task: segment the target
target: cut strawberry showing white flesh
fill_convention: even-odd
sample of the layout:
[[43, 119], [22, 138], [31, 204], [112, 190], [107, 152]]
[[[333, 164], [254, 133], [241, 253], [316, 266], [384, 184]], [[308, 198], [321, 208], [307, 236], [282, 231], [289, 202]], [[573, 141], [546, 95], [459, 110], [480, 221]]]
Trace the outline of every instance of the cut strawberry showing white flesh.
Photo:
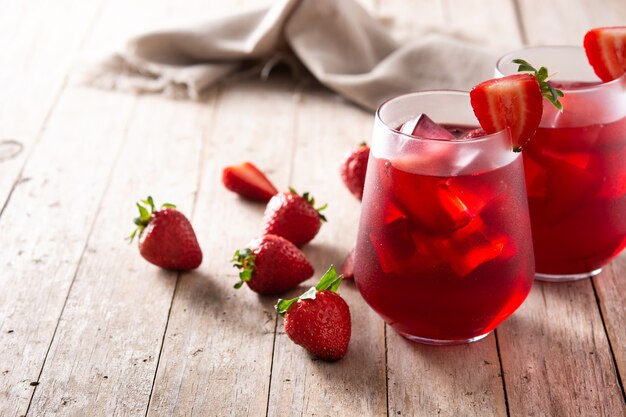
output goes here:
[[268, 202], [278, 191], [261, 170], [259, 170], [256, 166], [249, 162], [245, 162], [239, 165], [226, 167], [223, 171], [222, 177], [222, 181], [225, 187], [245, 198], [259, 201]]
[[410, 120], [403, 124], [401, 131], [402, 133], [422, 138], [431, 139], [454, 140], [454, 136], [447, 130], [436, 123], [425, 114], [421, 114], [414, 119]]
[[541, 120], [543, 109], [543, 97], [539, 83], [535, 77], [529, 74], [516, 74], [497, 79], [488, 80], [474, 87], [470, 93], [471, 104], [475, 114], [481, 126], [488, 135], [509, 128], [514, 149], [519, 150], [533, 135], [538, 127]]
[[584, 46], [589, 62], [598, 76], [602, 81], [607, 82], [618, 78], [626, 72], [626, 26], [620, 27], [609, 27], [592, 29], [585, 35], [584, 42]]

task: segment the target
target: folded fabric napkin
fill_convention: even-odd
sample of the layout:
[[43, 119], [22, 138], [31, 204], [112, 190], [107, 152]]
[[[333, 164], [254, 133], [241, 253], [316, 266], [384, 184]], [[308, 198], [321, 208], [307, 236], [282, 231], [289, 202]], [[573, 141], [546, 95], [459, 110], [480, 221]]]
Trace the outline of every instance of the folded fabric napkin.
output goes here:
[[254, 67], [260, 70], [282, 61], [294, 66], [301, 65], [321, 83], [363, 107], [373, 109], [388, 98], [410, 92], [427, 89], [467, 89], [492, 75], [495, 57], [476, 46], [448, 36], [433, 34], [409, 41], [399, 42], [390, 37], [389, 30], [352, 0], [279, 0], [272, 7], [213, 20], [200, 26], [145, 34], [130, 41], [125, 51], [108, 59], [89, 75], [87, 82], [100, 87], [145, 92], [158, 92], [173, 96], [196, 98], [205, 90], [227, 76]]

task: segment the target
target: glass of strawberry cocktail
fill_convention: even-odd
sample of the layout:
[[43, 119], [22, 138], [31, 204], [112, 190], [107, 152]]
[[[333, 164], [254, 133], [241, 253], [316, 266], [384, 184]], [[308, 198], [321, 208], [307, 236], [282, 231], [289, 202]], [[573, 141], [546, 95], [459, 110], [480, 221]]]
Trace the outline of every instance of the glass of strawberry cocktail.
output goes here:
[[471, 342], [483, 338], [518, 308], [527, 296], [533, 282], [534, 264], [521, 154], [512, 151], [510, 132], [505, 130], [489, 135], [479, 130], [466, 92], [434, 91], [405, 95], [384, 103], [377, 112], [363, 198], [354, 269], [356, 285], [366, 301], [397, 331], [411, 340], [434, 344], [451, 344]]
[[583, 48], [570, 46], [547, 46], [528, 48], [505, 55], [497, 63], [496, 75], [507, 75], [517, 72], [518, 66], [510, 61], [518, 58], [548, 66], [554, 73], [551, 83], [566, 94], [560, 99], [563, 109], [562, 113], [552, 106], [545, 106], [539, 129], [524, 147], [523, 156], [535, 254], [537, 278], [542, 280], [563, 281], [589, 277], [598, 274], [603, 266], [619, 253], [626, 244], [626, 74], [608, 82], [601, 82], [589, 64]]

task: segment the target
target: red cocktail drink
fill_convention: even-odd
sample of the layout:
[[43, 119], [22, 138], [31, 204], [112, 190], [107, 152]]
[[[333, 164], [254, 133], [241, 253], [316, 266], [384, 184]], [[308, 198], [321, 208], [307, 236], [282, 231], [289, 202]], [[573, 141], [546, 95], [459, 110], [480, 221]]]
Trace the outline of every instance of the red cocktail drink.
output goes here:
[[626, 76], [607, 83], [600, 83], [587, 62], [583, 49], [574, 47], [538, 47], [510, 53], [498, 62], [498, 72], [505, 75], [515, 71], [515, 65], [508, 65], [513, 57], [540, 63], [556, 71], [555, 83], [566, 95], [561, 99], [563, 113], [545, 104], [541, 126], [532, 139], [524, 146], [523, 155], [538, 279], [551, 280], [566, 280], [582, 278], [599, 273], [601, 268], [620, 252], [626, 244]]
[[[399, 97], [384, 104], [378, 112], [367, 174], [355, 259], [355, 282], [364, 299], [396, 330], [412, 340], [437, 344], [461, 343], [476, 340], [486, 335], [516, 310], [528, 295], [533, 280], [534, 266], [521, 154], [512, 152], [508, 131], [467, 140], [435, 133], [430, 137], [416, 138], [395, 129], [421, 112], [427, 113], [436, 120], [454, 124], [475, 123], [467, 94], [451, 92], [428, 92]], [[454, 129], [456, 134], [462, 136], [464, 130]]]

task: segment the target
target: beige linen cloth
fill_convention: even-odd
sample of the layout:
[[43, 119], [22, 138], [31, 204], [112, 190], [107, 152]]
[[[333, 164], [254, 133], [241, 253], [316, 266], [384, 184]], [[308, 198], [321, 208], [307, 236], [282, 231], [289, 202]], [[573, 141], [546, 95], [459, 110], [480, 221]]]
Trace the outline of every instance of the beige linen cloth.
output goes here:
[[[161, 93], [171, 96], [197, 98], [206, 89], [232, 74], [253, 68], [268, 68], [280, 61], [302, 66], [324, 85], [367, 109], [374, 109], [386, 99], [400, 94], [426, 89], [468, 89], [473, 85], [492, 76], [495, 58], [474, 45], [446, 36], [433, 34], [400, 43], [391, 37], [388, 29], [352, 0], [278, 0], [271, 7], [213, 20], [199, 26], [146, 34], [131, 40], [125, 51], [106, 60], [87, 77], [87, 83], [106, 88]], [[416, 14], [420, 10], [407, 10]]]

